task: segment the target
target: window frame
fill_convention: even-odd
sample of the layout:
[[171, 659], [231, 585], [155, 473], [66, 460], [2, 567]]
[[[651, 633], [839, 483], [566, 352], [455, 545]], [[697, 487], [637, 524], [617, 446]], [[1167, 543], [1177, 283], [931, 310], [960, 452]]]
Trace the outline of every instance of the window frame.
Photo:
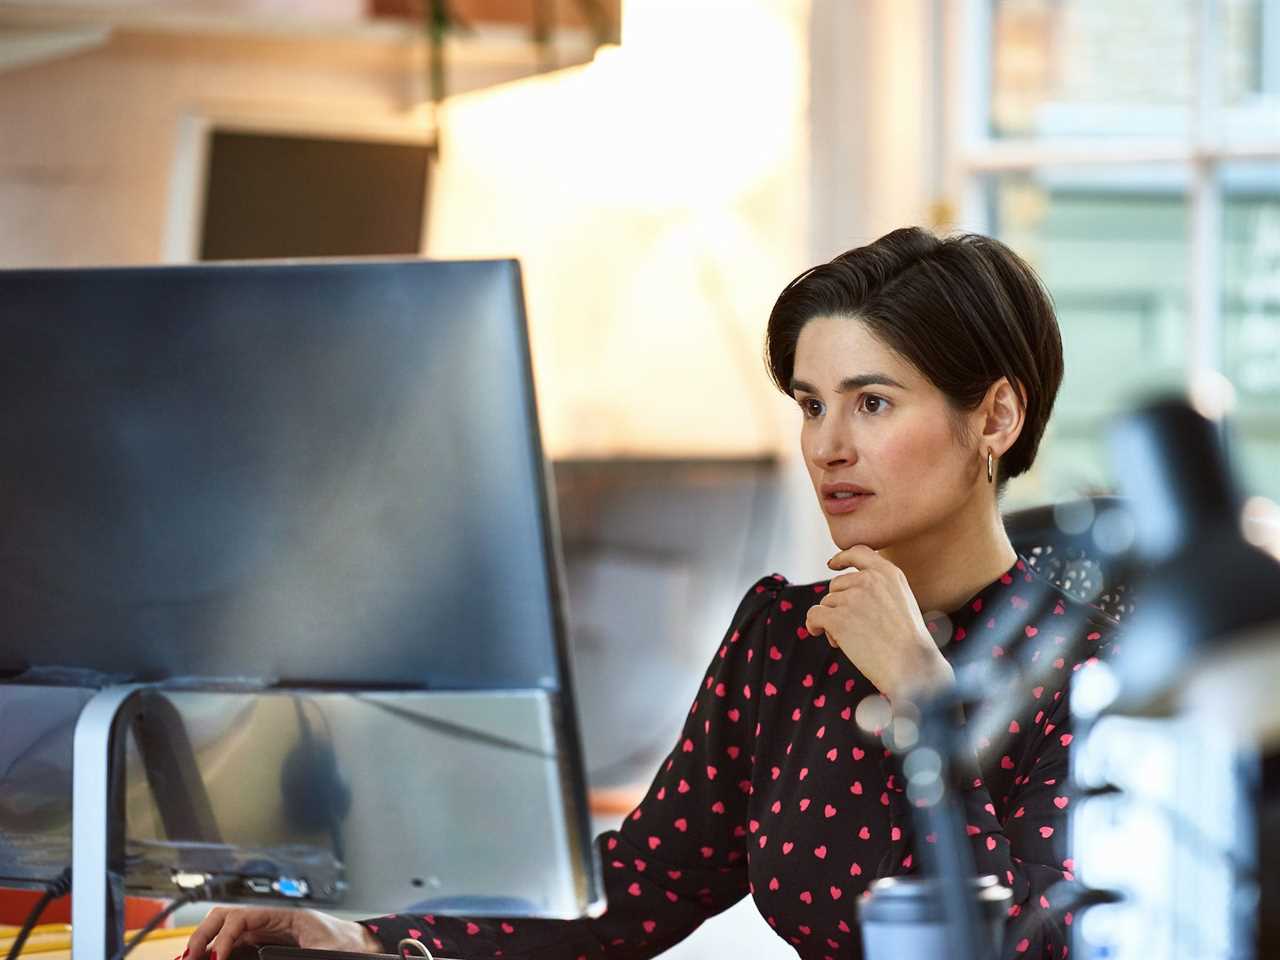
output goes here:
[[[1189, 204], [1187, 372], [1188, 386], [1219, 378], [1223, 363], [1224, 328], [1221, 299], [1223, 168], [1232, 163], [1280, 162], [1280, 136], [1244, 141], [1227, 137], [1223, 131], [1224, 107], [1219, 81], [1222, 6], [1219, 0], [1193, 0], [1198, 25], [1192, 62], [1194, 92], [1188, 136], [1135, 138], [1087, 136], [1052, 138], [991, 136], [988, 120], [992, 93], [992, 30], [996, 0], [932, 0], [939, 37], [935, 47], [944, 62], [945, 84], [940, 96], [946, 103], [939, 142], [944, 144], [945, 171], [938, 189], [956, 227], [989, 233], [993, 230], [984, 182], [992, 174], [1035, 171], [1046, 168], [1173, 166], [1190, 174], [1186, 196]], [[1259, 0], [1262, 83], [1265, 94], [1280, 90], [1280, 0]]]

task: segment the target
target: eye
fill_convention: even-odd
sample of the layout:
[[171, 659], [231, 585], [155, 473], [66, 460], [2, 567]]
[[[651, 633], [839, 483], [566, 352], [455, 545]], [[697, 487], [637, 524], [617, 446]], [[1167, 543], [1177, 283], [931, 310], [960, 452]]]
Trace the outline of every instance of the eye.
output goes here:
[[[880, 413], [887, 407], [888, 403], [885, 399], [877, 395], [868, 394], [863, 396], [862, 400], [864, 409], [869, 413], [874, 415]], [[872, 408], [870, 404], [876, 404]]]
[[797, 401], [806, 419], [812, 419], [820, 416], [823, 411], [823, 404], [815, 398], [811, 397], [801, 397]]

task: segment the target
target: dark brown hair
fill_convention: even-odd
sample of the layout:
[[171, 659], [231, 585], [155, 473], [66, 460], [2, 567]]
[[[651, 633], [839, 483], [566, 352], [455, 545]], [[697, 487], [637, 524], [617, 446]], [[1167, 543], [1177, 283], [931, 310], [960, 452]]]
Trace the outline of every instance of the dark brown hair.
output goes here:
[[1031, 267], [1002, 242], [973, 233], [941, 238], [917, 227], [899, 229], [800, 274], [782, 291], [769, 317], [765, 358], [773, 381], [790, 396], [796, 347], [802, 327], [817, 316], [845, 316], [862, 321], [876, 337], [909, 362], [946, 396], [957, 415], [977, 409], [990, 386], [1003, 376], [1026, 395], [1025, 423], [1016, 443], [1001, 457], [1001, 481], [1024, 473], [1033, 462], [1063, 376], [1061, 338], [1051, 299]]

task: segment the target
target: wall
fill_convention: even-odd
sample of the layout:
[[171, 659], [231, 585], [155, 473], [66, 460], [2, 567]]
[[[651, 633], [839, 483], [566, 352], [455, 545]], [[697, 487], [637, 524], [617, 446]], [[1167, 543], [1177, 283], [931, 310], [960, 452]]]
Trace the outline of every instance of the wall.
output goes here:
[[[425, 140], [433, 134], [430, 113], [420, 108], [424, 95], [422, 52], [414, 27], [398, 24], [373, 24], [325, 28], [322, 24], [284, 34], [281, 22], [127, 21], [106, 33], [103, 45], [74, 55], [5, 71], [0, 89], [0, 266], [142, 264], [178, 258], [191, 225], [193, 198], [178, 189], [199, 176], [199, 152], [193, 138], [201, 125], [216, 121], [261, 128], [333, 131], [343, 135]], [[519, 34], [508, 33], [453, 46], [451, 87], [460, 90], [510, 80], [533, 71], [535, 54]], [[44, 21], [38, 16], [0, 7], [0, 26], [36, 31]], [[55, 22], [62, 29], [82, 29], [100, 21], [80, 15]]]
[[546, 441], [553, 456], [755, 456], [777, 451], [785, 403], [768, 384], [760, 358], [765, 318], [779, 289], [808, 264], [804, 36], [808, 4], [799, 0], [770, 0], [740, 14], [729, 33], [713, 2], [692, 0], [675, 15], [662, 0], [640, 0], [625, 8], [622, 48], [602, 50], [589, 66], [451, 99], [442, 116], [442, 138], [427, 249], [435, 256], [510, 254], [523, 262], [539, 380], [556, 384], [554, 400], [541, 408]]

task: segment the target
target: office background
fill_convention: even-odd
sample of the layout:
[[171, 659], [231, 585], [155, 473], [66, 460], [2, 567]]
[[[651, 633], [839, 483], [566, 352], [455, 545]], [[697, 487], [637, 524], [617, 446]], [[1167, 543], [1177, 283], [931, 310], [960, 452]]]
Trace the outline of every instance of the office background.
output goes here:
[[[1112, 489], [1102, 432], [1107, 420], [1150, 385], [1184, 384], [1203, 406], [1228, 411], [1230, 452], [1246, 488], [1249, 536], [1280, 551], [1280, 2], [1272, 0], [451, 0], [0, 0], [0, 267], [129, 264], [340, 255], [519, 256], [524, 266], [539, 405], [563, 530], [588, 763], [601, 824], [625, 811], [666, 750], [737, 598], [755, 576], [775, 569], [798, 581], [823, 577], [831, 545], [797, 451], [798, 412], [769, 386], [760, 357], [764, 322], [777, 291], [800, 270], [905, 223], [989, 232], [1007, 241], [1040, 270], [1060, 310], [1067, 375], [1035, 468], [1009, 485], [1008, 510]], [[686, 957], [737, 942], [753, 956], [786, 955], [747, 902], [672, 952]]]

